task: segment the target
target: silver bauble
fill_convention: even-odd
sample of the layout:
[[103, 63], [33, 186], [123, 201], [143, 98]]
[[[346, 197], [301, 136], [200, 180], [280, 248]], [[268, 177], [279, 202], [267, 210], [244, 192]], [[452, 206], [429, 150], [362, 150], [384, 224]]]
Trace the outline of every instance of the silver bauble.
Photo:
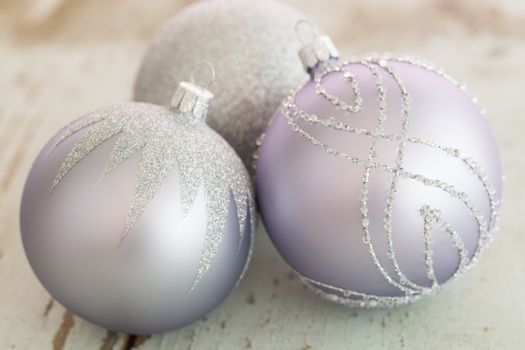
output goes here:
[[34, 272], [52, 296], [77, 315], [110, 329], [135, 334], [156, 333], [180, 327], [199, 318], [223, 301], [237, 282], [245, 269], [251, 250], [255, 216], [249, 176], [233, 149], [217, 134], [192, 113], [204, 115], [203, 105], [195, 104], [195, 111], [184, 111], [142, 103], [127, 103], [93, 112], [79, 119], [58, 133], [43, 149], [36, 160], [27, 179], [21, 206], [21, 228], [24, 247]]
[[285, 100], [266, 132], [259, 150], [256, 176], [259, 207], [267, 232], [282, 256], [312, 289], [330, 300], [352, 306], [375, 308], [404, 305], [436, 292], [445, 284], [460, 276], [477, 263], [496, 232], [502, 187], [500, 159], [496, 140], [481, 110], [458, 83], [441, 71], [419, 60], [374, 54], [367, 57], [344, 61], [333, 58], [326, 62], [312, 55], [312, 79]]
[[207, 60], [217, 68], [215, 83], [218, 87], [210, 113], [209, 125], [225, 138], [236, 151], [250, 171], [256, 140], [264, 130], [270, 118], [290, 89], [307, 80], [307, 76], [301, 68], [297, 53], [301, 45], [295, 36], [294, 27], [304, 16], [293, 9], [273, 1], [213, 0], [199, 2], [187, 8], [170, 20], [154, 38], [145, 56], [136, 80], [134, 96], [135, 100], [165, 105], [169, 103], [173, 91], [178, 81], [188, 79], [193, 73], [194, 63], [200, 60]]

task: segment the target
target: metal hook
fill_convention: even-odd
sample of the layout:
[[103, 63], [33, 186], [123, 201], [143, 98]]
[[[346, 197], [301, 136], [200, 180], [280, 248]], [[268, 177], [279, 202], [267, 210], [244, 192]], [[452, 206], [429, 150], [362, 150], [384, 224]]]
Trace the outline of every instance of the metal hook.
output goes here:
[[[318, 35], [317, 31], [314, 25], [309, 21], [305, 19], [301, 19], [296, 23], [295, 28], [295, 34], [299, 41], [304, 45], [311, 43]], [[305, 36], [301, 34], [301, 27], [308, 31], [308, 36], [305, 40]], [[305, 34], [304, 30], [302, 34]]]
[[[211, 86], [213, 83], [215, 79], [215, 70], [213, 66], [209, 61], [203, 60], [196, 63], [193, 69], [193, 71], [190, 77], [190, 82], [199, 86], [200, 86], [205, 89]], [[195, 83], [195, 74], [198, 73], [198, 68], [203, 65], [205, 65], [209, 68], [210, 78], [209, 76], [209, 81], [205, 83]]]

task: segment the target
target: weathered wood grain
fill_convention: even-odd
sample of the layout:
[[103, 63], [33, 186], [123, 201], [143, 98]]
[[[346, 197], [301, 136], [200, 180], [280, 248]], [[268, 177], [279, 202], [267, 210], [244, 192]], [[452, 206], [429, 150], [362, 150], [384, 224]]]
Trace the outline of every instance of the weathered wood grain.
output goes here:
[[48, 295], [33, 274], [25, 258], [19, 235], [18, 214], [21, 193], [26, 175], [34, 158], [44, 144], [57, 130], [75, 117], [95, 108], [129, 99], [135, 73], [150, 36], [162, 21], [189, 1], [87, 1], [48, 0], [37, 12], [37, 21], [27, 22], [24, 12], [30, 1], [0, 1], [0, 349], [224, 349], [520, 349], [525, 347], [525, 237], [522, 233], [522, 211], [525, 206], [525, 191], [522, 178], [525, 173], [524, 140], [523, 83], [525, 76], [525, 3], [515, 0], [497, 1], [401, 0], [394, 2], [375, 0], [353, 2], [343, 1], [288, 0], [327, 28], [345, 54], [362, 53], [370, 50], [417, 54], [438, 62], [461, 81], [466, 81], [485, 109], [499, 141], [506, 177], [501, 232], [478, 266], [472, 272], [445, 288], [435, 297], [396, 310], [359, 310], [347, 309], [321, 300], [305, 289], [274, 250], [260, 225], [253, 261], [245, 279], [224, 303], [204, 318], [180, 330], [160, 335], [136, 336], [111, 332], [84, 321], [70, 313]]

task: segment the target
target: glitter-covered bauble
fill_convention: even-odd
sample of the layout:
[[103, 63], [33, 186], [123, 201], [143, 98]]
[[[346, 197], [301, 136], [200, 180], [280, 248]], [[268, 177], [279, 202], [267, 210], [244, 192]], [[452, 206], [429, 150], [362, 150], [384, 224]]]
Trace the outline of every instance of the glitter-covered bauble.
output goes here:
[[35, 273], [50, 294], [70, 310], [85, 319], [110, 329], [135, 334], [155, 333], [178, 328], [199, 318], [223, 301], [238, 281], [245, 269], [251, 252], [255, 215], [249, 175], [233, 149], [203, 121], [210, 92], [182, 82], [170, 108], [143, 103], [128, 103], [98, 110], [77, 120], [62, 130], [46, 145], [37, 158], [27, 179], [21, 206], [21, 229], [24, 247], [29, 261]]
[[388, 307], [408, 303], [432, 292], [473, 265], [491, 239], [495, 229], [501, 191], [501, 167], [495, 139], [481, 111], [460, 85], [440, 71], [414, 60], [375, 56], [343, 62], [327, 55], [321, 60], [313, 52], [312, 79], [285, 100], [266, 132], [259, 150], [256, 177], [259, 205], [268, 234], [283, 257], [315, 291], [332, 300], [353, 306], [370, 307]]
[[195, 61], [207, 60], [217, 68], [215, 83], [216, 89], [214, 102], [210, 109], [208, 124], [228, 141], [251, 171], [252, 155], [256, 148], [255, 141], [265, 129], [270, 119], [290, 90], [307, 80], [307, 76], [301, 68], [297, 56], [300, 46], [295, 37], [294, 26], [304, 16], [293, 9], [274, 1], [260, 0], [214, 0], [198, 2], [186, 8], [169, 21], [154, 38], [145, 56], [135, 83], [134, 100], [167, 105], [177, 82], [188, 78], [192, 73]]

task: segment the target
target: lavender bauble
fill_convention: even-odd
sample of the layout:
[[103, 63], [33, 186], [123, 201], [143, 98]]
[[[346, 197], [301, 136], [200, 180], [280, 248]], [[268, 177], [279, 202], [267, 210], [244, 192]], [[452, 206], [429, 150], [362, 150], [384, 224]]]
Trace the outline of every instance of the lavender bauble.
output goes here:
[[291, 89], [307, 80], [307, 76], [301, 68], [297, 56], [300, 45], [295, 38], [294, 29], [297, 22], [304, 17], [301, 13], [276, 1], [260, 0], [213, 0], [198, 2], [186, 8], [167, 22], [155, 36], [145, 55], [136, 79], [134, 96], [135, 100], [165, 105], [169, 103], [172, 92], [180, 80], [189, 79], [194, 69], [194, 63], [200, 60], [207, 60], [217, 68], [215, 100], [210, 110], [209, 125], [228, 141], [251, 171], [252, 155], [256, 147], [255, 141], [265, 129], [270, 118]]
[[[29, 261], [36, 275], [52, 296], [77, 315], [110, 329], [135, 334], [155, 333], [178, 328], [199, 318], [223, 301], [238, 281], [246, 266], [251, 249], [255, 216], [249, 177], [241, 161], [228, 144], [199, 118], [204, 116], [203, 103], [211, 96], [189, 84], [181, 85], [178, 96], [179, 105], [170, 108], [141, 103], [128, 103], [98, 110], [79, 119], [61, 131], [46, 145], [37, 158], [27, 179], [21, 206], [21, 229], [24, 247]], [[193, 93], [198, 94], [193, 102], [188, 97]], [[193, 111], [186, 107], [196, 101]]]
[[268, 234], [283, 257], [313, 289], [332, 300], [351, 305], [366, 307], [395, 306], [413, 301], [436, 290], [440, 285], [457, 276], [474, 263], [490, 240], [495, 229], [501, 191], [501, 167], [495, 139], [481, 111], [460, 86], [441, 72], [413, 60], [375, 56], [360, 60], [341, 62], [333, 58], [319, 63], [311, 70], [312, 80], [286, 99], [267, 130], [259, 150], [256, 177], [259, 205]]

